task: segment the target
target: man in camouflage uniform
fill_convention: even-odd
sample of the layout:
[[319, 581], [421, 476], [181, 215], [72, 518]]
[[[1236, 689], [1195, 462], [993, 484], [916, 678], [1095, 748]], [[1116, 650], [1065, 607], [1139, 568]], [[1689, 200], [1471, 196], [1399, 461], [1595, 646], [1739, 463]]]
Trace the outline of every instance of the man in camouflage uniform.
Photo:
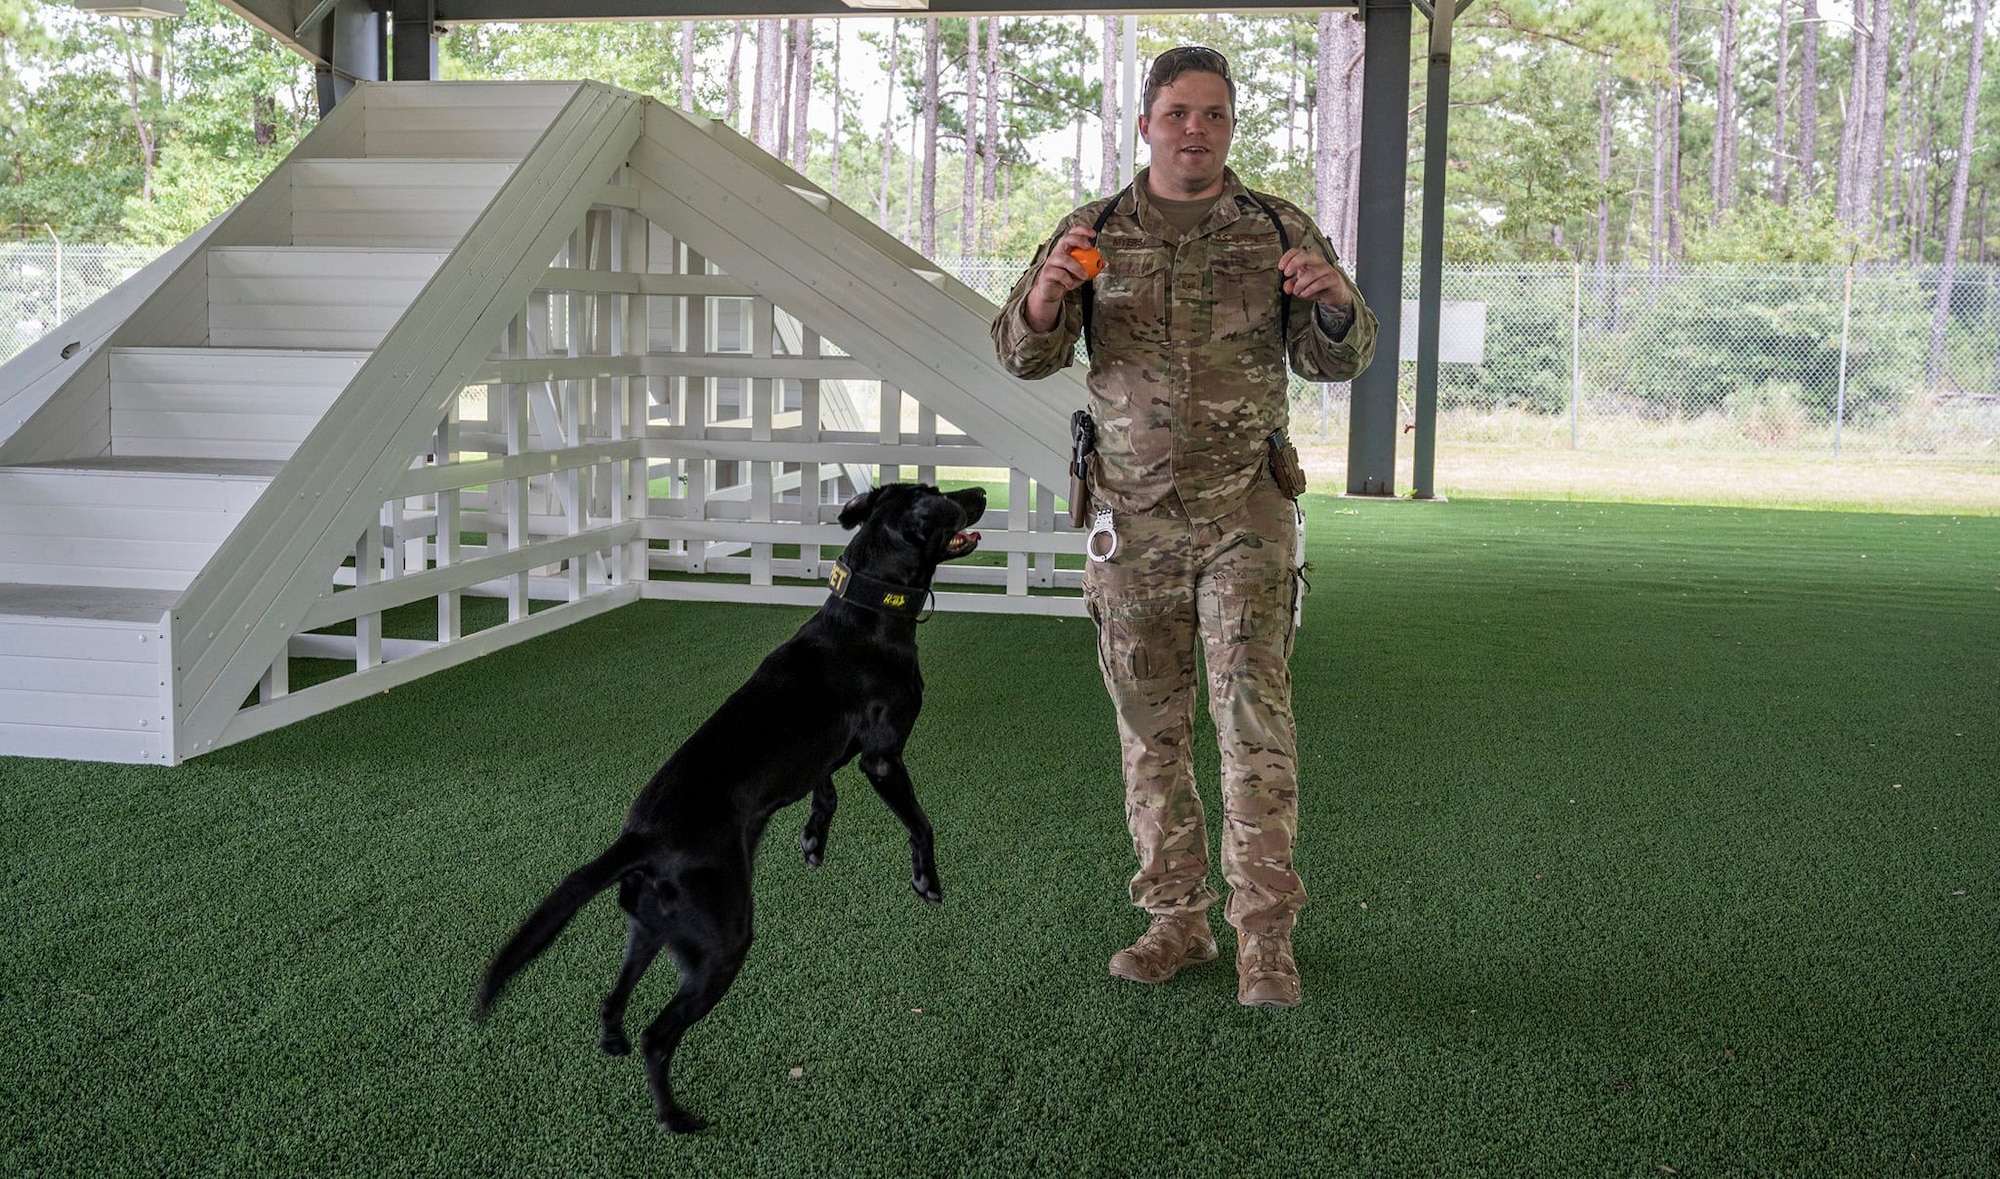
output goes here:
[[1239, 932], [1238, 999], [1248, 1006], [1296, 1006], [1301, 994], [1289, 936], [1306, 894], [1292, 866], [1298, 805], [1289, 665], [1298, 568], [1296, 507], [1280, 489], [1268, 464], [1266, 437], [1288, 424], [1287, 365], [1310, 380], [1345, 380], [1372, 357], [1377, 324], [1310, 217], [1281, 198], [1253, 196], [1224, 165], [1234, 126], [1235, 91], [1224, 58], [1212, 50], [1185, 47], [1160, 55], [1149, 69], [1139, 127], [1152, 156], [1129, 190], [1073, 211], [1036, 255], [992, 327], [997, 353], [1009, 370], [1024, 378], [1043, 378], [1070, 363], [1085, 326], [1082, 292], [1089, 275], [1070, 251], [1096, 244], [1105, 264], [1092, 289], [1089, 386], [1097, 449], [1090, 487], [1095, 510], [1110, 509], [1117, 547], [1108, 560], [1087, 562], [1085, 598], [1099, 630], [1099, 662], [1121, 732], [1128, 821], [1139, 863], [1130, 896], [1153, 920], [1136, 943], [1110, 959], [1113, 976], [1155, 984], [1218, 954], [1205, 911], [1218, 897], [1208, 881], [1208, 839], [1191, 765], [1196, 646], [1199, 640], [1222, 757], [1222, 867], [1231, 890], [1226, 916]]

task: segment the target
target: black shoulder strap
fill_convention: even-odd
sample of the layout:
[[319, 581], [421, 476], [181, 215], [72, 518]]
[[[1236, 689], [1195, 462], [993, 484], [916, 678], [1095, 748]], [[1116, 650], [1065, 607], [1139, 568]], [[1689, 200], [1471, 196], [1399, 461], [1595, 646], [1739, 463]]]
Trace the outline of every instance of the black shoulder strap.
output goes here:
[[[1085, 284], [1081, 289], [1082, 336], [1087, 356], [1092, 350], [1092, 328], [1094, 304], [1094, 281]], [[1279, 237], [1281, 257], [1290, 250], [1289, 235], [1276, 211], [1262, 196], [1246, 188], [1245, 192], [1271, 221]], [[1113, 196], [1096, 218], [1092, 227], [1094, 234], [1100, 232], [1121, 201], [1133, 189], [1128, 185]], [[1291, 295], [1283, 291], [1281, 278], [1281, 350], [1289, 345], [1289, 331]]]
[[[1262, 196], [1246, 188], [1246, 192], [1271, 221], [1279, 237], [1280, 245], [1280, 258], [1290, 251], [1289, 236], [1278, 214]], [[1291, 295], [1283, 289], [1283, 280], [1281, 276], [1281, 334], [1280, 338], [1281, 352], [1289, 346], [1289, 331]]]
[[[1094, 280], [1084, 284], [1080, 292], [1081, 304], [1082, 334], [1086, 355], [1092, 352], [1092, 328], [1094, 304]], [[1100, 232], [1126, 194], [1132, 191], [1129, 184], [1113, 196], [1096, 218], [1092, 226], [1093, 234]]]

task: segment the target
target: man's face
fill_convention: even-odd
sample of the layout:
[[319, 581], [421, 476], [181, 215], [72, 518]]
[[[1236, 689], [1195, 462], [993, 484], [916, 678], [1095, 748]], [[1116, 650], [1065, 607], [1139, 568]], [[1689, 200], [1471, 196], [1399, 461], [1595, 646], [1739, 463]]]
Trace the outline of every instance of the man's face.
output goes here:
[[1150, 110], [1139, 118], [1139, 132], [1150, 148], [1150, 179], [1155, 192], [1170, 199], [1192, 199], [1219, 194], [1234, 123], [1227, 82], [1216, 73], [1188, 72], [1160, 89]]

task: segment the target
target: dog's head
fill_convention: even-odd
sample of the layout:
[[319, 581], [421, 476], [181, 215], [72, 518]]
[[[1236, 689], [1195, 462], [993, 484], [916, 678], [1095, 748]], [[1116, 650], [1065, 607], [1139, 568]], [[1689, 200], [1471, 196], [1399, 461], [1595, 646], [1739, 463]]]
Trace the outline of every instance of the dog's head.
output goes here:
[[927, 484], [890, 483], [855, 496], [843, 507], [838, 519], [843, 528], [858, 529], [843, 559], [852, 569], [878, 579], [926, 587], [938, 564], [973, 553], [979, 544], [979, 533], [966, 531], [984, 515], [986, 491], [978, 486], [947, 493]]

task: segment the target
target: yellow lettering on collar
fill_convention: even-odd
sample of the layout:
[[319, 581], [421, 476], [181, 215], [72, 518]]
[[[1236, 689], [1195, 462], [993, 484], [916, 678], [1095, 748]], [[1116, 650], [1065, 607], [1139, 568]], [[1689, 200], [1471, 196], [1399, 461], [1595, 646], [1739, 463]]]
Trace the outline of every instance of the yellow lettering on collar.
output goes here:
[[883, 605], [894, 608], [902, 608], [907, 604], [905, 595], [894, 593], [885, 593], [882, 601]]

